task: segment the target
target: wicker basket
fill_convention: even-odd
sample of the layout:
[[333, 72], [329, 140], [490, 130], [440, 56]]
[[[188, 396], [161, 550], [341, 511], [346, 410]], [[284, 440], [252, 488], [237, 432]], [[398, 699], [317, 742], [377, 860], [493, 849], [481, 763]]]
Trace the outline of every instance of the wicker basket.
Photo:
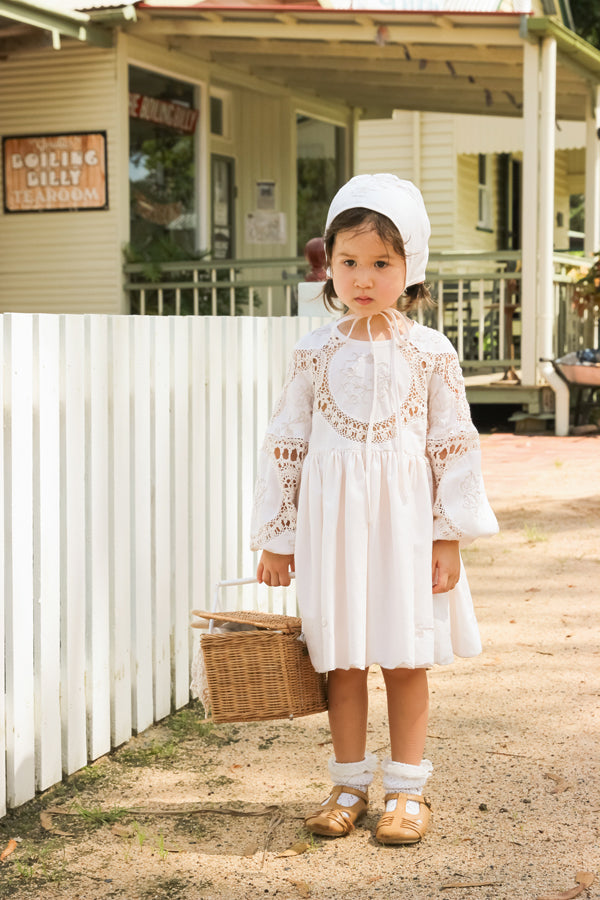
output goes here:
[[[299, 639], [301, 631], [301, 619], [294, 617], [253, 612], [229, 612], [221, 613], [193, 610], [200, 618], [213, 620], [216, 624], [233, 623], [255, 627], [250, 630], [202, 634], [200, 643], [208, 689], [210, 709], [206, 711], [215, 722], [246, 722], [298, 717], [327, 710], [326, 676], [314, 670], [304, 641]], [[192, 623], [196, 627], [201, 627], [200, 623]]]

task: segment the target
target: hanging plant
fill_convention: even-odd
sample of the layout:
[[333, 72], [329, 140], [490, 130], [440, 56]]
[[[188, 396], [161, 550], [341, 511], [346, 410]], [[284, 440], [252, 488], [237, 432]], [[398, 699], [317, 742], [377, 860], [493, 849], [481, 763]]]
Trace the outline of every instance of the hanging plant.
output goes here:
[[600, 312], [600, 256], [598, 256], [591, 267], [587, 269], [580, 268], [572, 270], [571, 277], [576, 276], [572, 300], [572, 310], [582, 319], [586, 312], [597, 316]]

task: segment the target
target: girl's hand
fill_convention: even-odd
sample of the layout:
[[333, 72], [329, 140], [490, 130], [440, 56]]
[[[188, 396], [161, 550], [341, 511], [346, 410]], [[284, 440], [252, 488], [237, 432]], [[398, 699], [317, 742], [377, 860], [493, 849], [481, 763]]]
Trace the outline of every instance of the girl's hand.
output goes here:
[[433, 541], [432, 560], [432, 594], [444, 593], [454, 588], [459, 580], [460, 572], [460, 564], [459, 541]]
[[257, 579], [259, 583], [264, 583], [269, 586], [289, 586], [291, 580], [290, 573], [295, 571], [295, 559], [293, 554], [285, 555], [263, 550], [257, 570]]

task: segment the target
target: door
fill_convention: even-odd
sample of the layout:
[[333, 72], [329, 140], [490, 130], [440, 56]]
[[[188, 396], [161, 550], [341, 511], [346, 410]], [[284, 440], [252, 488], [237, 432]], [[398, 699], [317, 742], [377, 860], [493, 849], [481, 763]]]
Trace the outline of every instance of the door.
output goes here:
[[234, 227], [235, 219], [234, 203], [235, 193], [235, 160], [230, 157], [213, 154], [211, 158], [211, 190], [212, 196], [211, 207], [211, 250], [213, 259], [233, 259], [235, 254], [235, 231]]

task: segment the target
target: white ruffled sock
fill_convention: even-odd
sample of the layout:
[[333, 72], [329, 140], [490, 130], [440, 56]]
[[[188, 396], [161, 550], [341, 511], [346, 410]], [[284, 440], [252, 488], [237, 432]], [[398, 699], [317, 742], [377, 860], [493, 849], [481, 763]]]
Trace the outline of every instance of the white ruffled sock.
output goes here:
[[[390, 758], [386, 758], [382, 764], [384, 793], [398, 792], [421, 795], [424, 787], [433, 770], [432, 762], [425, 759], [417, 766], [394, 761]], [[419, 813], [419, 804], [415, 801], [408, 800], [406, 804], [406, 812], [413, 814]], [[386, 812], [391, 812], [395, 810], [397, 803], [396, 798], [386, 802]]]
[[[330, 758], [328, 765], [330, 777], [335, 785], [345, 785], [366, 792], [373, 779], [378, 763], [377, 758], [372, 754], [367, 753], [363, 761], [348, 763], [338, 763], [334, 757]], [[352, 794], [342, 791], [337, 801], [338, 805], [345, 807], [350, 807], [356, 803], [359, 798]], [[322, 804], [328, 803], [329, 797]]]

